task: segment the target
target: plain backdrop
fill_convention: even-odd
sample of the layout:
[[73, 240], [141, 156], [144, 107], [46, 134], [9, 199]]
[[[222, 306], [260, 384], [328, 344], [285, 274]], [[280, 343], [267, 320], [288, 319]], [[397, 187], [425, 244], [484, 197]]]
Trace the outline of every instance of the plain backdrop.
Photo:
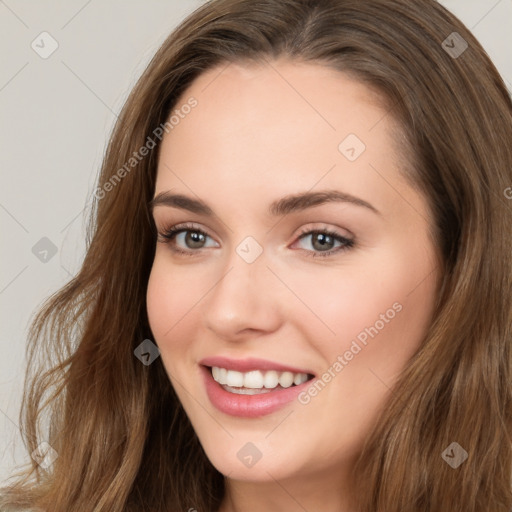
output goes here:
[[[76, 0], [58, 1], [0, 0], [0, 43], [3, 64], [0, 69], [0, 160], [1, 177], [0, 200], [0, 224], [2, 237], [0, 275], [1, 332], [0, 337], [0, 482], [5, 481], [15, 465], [26, 457], [19, 433], [18, 422], [22, 385], [26, 365], [25, 350], [28, 323], [41, 302], [63, 285], [77, 272], [84, 254], [86, 207], [93, 191], [110, 131], [128, 93], [158, 47], [176, 25], [203, 2], [199, 0]], [[512, 0], [443, 0], [442, 4], [456, 14], [472, 31], [487, 51], [512, 91]]]

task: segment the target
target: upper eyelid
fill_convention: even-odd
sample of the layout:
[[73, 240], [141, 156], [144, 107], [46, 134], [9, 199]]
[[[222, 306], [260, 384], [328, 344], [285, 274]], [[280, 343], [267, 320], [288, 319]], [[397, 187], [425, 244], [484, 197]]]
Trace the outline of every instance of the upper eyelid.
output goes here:
[[[211, 236], [208, 229], [201, 226], [200, 223], [196, 223], [191, 221], [187, 222], [186, 221], [181, 223], [179, 222], [175, 224], [163, 222], [161, 228], [158, 227], [158, 224], [155, 219], [154, 222], [155, 226], [158, 231], [162, 231], [169, 229], [177, 230], [177, 229], [202, 231]], [[344, 238], [355, 236], [347, 228], [333, 227], [328, 226], [328, 223], [316, 222], [312, 222], [308, 224], [312, 224], [323, 225], [318, 227], [301, 228], [298, 234], [303, 234], [308, 233], [312, 231], [337, 231], [341, 230], [347, 232], [349, 236], [345, 236], [340, 233], [339, 235], [346, 237]]]
[[[302, 228], [299, 232], [294, 235], [294, 240], [298, 240], [306, 236], [310, 236], [317, 232], [323, 233], [324, 232], [329, 232], [334, 236], [346, 241], [355, 242], [355, 237], [351, 232], [347, 237], [338, 231], [342, 228], [323, 227], [316, 227]], [[213, 240], [218, 243], [214, 236], [211, 235], [208, 230], [191, 222], [186, 222], [182, 223], [178, 223], [157, 231], [160, 232], [172, 229], [175, 235], [184, 231], [195, 231], [202, 232]]]
[[214, 239], [215, 237], [211, 235], [209, 231], [205, 228], [198, 226], [192, 224], [194, 223], [188, 223], [178, 223], [173, 225], [165, 226], [159, 231], [173, 230], [174, 231], [199, 231], [204, 233], [211, 238]]

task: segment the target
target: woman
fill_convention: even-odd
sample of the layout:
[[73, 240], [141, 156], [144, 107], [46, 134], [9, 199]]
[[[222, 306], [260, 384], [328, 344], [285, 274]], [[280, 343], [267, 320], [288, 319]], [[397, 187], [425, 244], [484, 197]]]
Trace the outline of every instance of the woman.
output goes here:
[[[509, 191], [512, 181], [512, 103], [502, 79], [477, 41], [459, 21], [434, 1], [214, 0], [197, 9], [164, 43], [130, 95], [114, 131], [102, 168], [86, 258], [78, 275], [46, 304], [33, 325], [22, 424], [33, 463], [16, 485], [4, 490], [3, 507], [11, 509], [122, 511], [199, 511], [316, 510], [380, 512], [453, 510], [505, 512], [512, 508], [510, 376], [512, 237]], [[41, 432], [37, 425], [48, 404], [51, 410], [51, 429]], [[35, 361], [44, 353], [51, 371], [43, 373]]]

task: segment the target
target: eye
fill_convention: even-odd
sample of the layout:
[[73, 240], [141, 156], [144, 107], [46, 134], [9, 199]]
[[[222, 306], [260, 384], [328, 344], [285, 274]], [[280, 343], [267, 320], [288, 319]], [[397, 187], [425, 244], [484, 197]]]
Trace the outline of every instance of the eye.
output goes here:
[[[182, 224], [180, 225], [172, 226], [164, 229], [158, 233], [161, 242], [169, 245], [170, 249], [174, 252], [185, 255], [192, 256], [201, 249], [208, 247], [205, 243], [207, 239], [212, 239], [207, 233], [191, 224]], [[213, 247], [219, 247], [214, 243]], [[179, 243], [182, 247], [178, 246]]]
[[336, 232], [326, 229], [321, 230], [306, 230], [302, 231], [299, 237], [299, 243], [310, 237], [310, 242], [305, 245], [310, 245], [314, 250], [304, 249], [309, 253], [308, 256], [315, 257], [327, 257], [339, 252], [351, 249], [354, 245], [354, 240], [347, 238]]
[[[173, 252], [183, 255], [192, 256], [199, 254], [201, 249], [212, 247], [219, 247], [219, 245], [204, 231], [192, 224], [188, 223], [166, 228], [159, 232], [160, 242], [167, 244]], [[305, 251], [308, 257], [326, 257], [331, 256], [337, 253], [351, 249], [355, 244], [354, 240], [345, 237], [337, 232], [326, 229], [319, 229], [313, 230], [303, 230], [300, 234], [297, 243], [303, 243], [301, 249]], [[303, 242], [309, 237], [311, 242], [304, 244]], [[207, 245], [207, 239], [212, 240], [213, 244]], [[304, 245], [309, 245], [313, 249], [304, 248]]]

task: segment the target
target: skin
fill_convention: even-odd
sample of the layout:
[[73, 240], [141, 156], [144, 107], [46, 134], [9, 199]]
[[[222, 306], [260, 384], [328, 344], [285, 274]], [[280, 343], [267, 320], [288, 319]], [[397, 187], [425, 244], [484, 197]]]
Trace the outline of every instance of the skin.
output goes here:
[[[163, 205], [154, 207], [153, 214], [158, 231], [189, 221], [208, 234], [203, 246], [184, 241], [186, 232], [167, 244], [159, 241], [147, 289], [147, 306], [151, 328], [167, 373], [212, 464], [226, 476], [227, 491], [220, 512], [318, 510], [344, 512], [355, 510], [349, 494], [351, 469], [365, 439], [407, 362], [420, 346], [431, 319], [439, 281], [438, 251], [428, 235], [431, 221], [427, 199], [408, 184], [400, 173], [401, 160], [393, 145], [393, 122], [375, 92], [344, 74], [317, 64], [303, 64], [283, 59], [266, 64], [225, 64], [200, 75], [178, 101], [176, 109], [193, 96], [199, 104], [163, 138], [159, 161], [155, 195], [168, 190], [204, 200], [216, 214], [210, 217]], [[307, 369], [321, 377], [364, 329], [374, 325], [396, 302], [403, 307], [378, 332], [306, 405], [296, 400], [277, 412], [258, 418], [237, 418], [218, 411], [209, 400], [197, 364], [204, 357], [218, 355], [239, 359], [256, 357]], [[277, 218], [267, 213], [270, 202], [294, 193], [335, 189], [351, 194], [373, 205], [378, 211], [348, 203], [330, 202]], [[327, 229], [356, 240], [354, 247], [323, 257], [310, 257], [323, 251], [313, 234], [300, 237], [303, 229]], [[352, 163], [337, 148], [348, 134], [355, 134], [367, 147]], [[236, 247], [249, 235], [263, 248], [263, 253], [250, 265], [237, 254]], [[255, 444], [263, 456], [249, 469], [236, 456], [247, 442]], [[172, 246], [194, 253], [191, 257], [172, 252]], [[337, 250], [341, 242], [331, 242], [327, 249]]]

